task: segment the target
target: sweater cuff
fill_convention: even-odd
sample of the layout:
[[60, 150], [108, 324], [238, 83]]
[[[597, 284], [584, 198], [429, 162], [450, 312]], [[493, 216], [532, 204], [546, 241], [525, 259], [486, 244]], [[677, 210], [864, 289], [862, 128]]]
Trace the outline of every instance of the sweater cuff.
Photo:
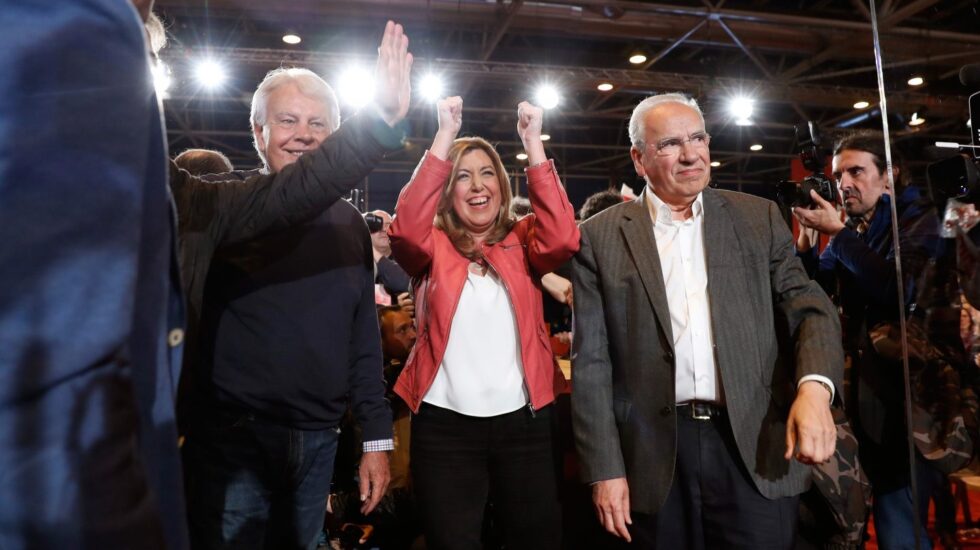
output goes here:
[[402, 148], [409, 129], [409, 123], [405, 118], [392, 127], [387, 124], [376, 110], [372, 108], [370, 111], [370, 122], [368, 128], [369, 134], [384, 148], [389, 151], [397, 150]]

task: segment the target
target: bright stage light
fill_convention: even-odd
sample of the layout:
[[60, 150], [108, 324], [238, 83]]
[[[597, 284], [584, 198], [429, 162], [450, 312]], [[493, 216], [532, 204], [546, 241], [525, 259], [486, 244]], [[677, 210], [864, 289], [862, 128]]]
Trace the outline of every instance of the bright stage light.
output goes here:
[[444, 85], [440, 77], [434, 74], [429, 74], [423, 77], [419, 85], [419, 92], [426, 101], [434, 102], [442, 98], [443, 96]]
[[913, 87], [918, 86], [924, 84], [924, 79], [920, 76], [914, 76], [907, 81], [908, 85]]
[[759, 151], [763, 149], [763, 146], [760, 144], [754, 144], [750, 146], [750, 150], [753, 151]]
[[862, 100], [857, 102], [853, 104], [853, 108], [859, 110], [868, 108], [870, 105], [870, 103]]
[[598, 83], [597, 88], [598, 90], [604, 92], [610, 91], [614, 88], [613, 84], [607, 82], [603, 82], [599, 84]]
[[926, 122], [925, 118], [920, 117], [918, 113], [913, 113], [912, 117], [908, 124], [911, 126], [918, 126]]
[[638, 65], [643, 63], [647, 61], [647, 56], [642, 53], [637, 53], [629, 56], [629, 61], [631, 64]]
[[288, 33], [282, 36], [282, 41], [287, 44], [294, 45], [299, 44], [302, 40], [300, 36], [294, 33]]
[[744, 97], [734, 97], [729, 104], [729, 110], [732, 116], [738, 121], [749, 121], [753, 114], [755, 101], [752, 99]]
[[350, 67], [344, 71], [339, 79], [337, 89], [342, 101], [355, 108], [363, 107], [372, 101], [374, 97], [374, 79], [372, 74], [367, 70], [361, 67]]
[[721, 163], [718, 161], [712, 161], [711, 163], [710, 161], [710, 166], [716, 168], [721, 166]]
[[540, 136], [541, 141], [548, 141], [552, 138], [551, 137], [550, 135], [546, 133], [542, 133]]
[[524, 161], [528, 159], [528, 155], [527, 154], [522, 152], [523, 153], [518, 153], [516, 156], [517, 159], [521, 161]]
[[535, 96], [535, 103], [544, 109], [553, 109], [560, 103], [561, 97], [556, 88], [550, 85], [542, 85], [537, 90]]
[[227, 75], [224, 67], [218, 62], [212, 59], [202, 59], [196, 63], [194, 70], [195, 78], [202, 87], [209, 90], [215, 90], [221, 87], [227, 79]]
[[152, 75], [157, 96], [162, 99], [167, 98], [168, 94], [167, 92], [172, 83], [171, 71], [167, 65], [161, 60], [156, 60], [158, 61], [152, 65]]

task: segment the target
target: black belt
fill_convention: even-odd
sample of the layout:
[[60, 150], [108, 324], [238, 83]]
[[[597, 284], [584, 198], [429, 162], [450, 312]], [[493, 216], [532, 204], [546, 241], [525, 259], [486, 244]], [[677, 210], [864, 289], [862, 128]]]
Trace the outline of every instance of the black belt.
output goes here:
[[713, 418], [724, 416], [726, 412], [725, 408], [714, 403], [698, 401], [693, 401], [675, 405], [678, 417], [687, 417], [698, 420], [709, 420]]

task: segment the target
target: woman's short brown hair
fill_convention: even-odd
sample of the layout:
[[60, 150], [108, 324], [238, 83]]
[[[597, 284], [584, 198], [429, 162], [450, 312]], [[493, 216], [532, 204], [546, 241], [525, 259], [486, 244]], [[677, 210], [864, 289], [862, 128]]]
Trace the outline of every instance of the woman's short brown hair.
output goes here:
[[480, 247], [476, 245], [472, 236], [463, 226], [457, 214], [453, 209], [452, 196], [461, 158], [467, 153], [476, 150], [482, 151], [490, 157], [497, 175], [501, 197], [501, 205], [493, 227], [485, 240], [485, 244], [492, 244], [500, 241], [509, 233], [515, 222], [510, 211], [512, 196], [508, 174], [503, 162], [493, 146], [483, 138], [475, 137], [456, 138], [447, 158], [453, 165], [450, 175], [444, 186], [441, 198], [437, 208], [435, 226], [447, 235], [462, 255], [473, 260], [481, 259], [482, 255]]

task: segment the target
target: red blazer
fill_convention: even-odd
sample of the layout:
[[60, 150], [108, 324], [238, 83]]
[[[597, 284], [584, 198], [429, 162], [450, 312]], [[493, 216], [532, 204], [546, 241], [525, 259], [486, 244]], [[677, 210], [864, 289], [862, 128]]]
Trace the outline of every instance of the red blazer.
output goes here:
[[[433, 222], [443, 187], [453, 165], [426, 152], [411, 181], [400, 193], [393, 222], [389, 230], [394, 259], [412, 276], [414, 281], [418, 338], [405, 367], [395, 385], [395, 391], [415, 413], [435, 378], [445, 352], [456, 307], [468, 274], [469, 259], [460, 254], [445, 233], [435, 228]], [[552, 402], [557, 394], [567, 389], [567, 383], [555, 363], [543, 317], [540, 278], [568, 260], [579, 249], [579, 234], [572, 208], [551, 161], [527, 169], [529, 196], [535, 213], [518, 221], [503, 241], [482, 248], [484, 256], [504, 283], [514, 308], [525, 378], [532, 406], [537, 410]], [[493, 336], [488, 334], [486, 345], [493, 345]]]

